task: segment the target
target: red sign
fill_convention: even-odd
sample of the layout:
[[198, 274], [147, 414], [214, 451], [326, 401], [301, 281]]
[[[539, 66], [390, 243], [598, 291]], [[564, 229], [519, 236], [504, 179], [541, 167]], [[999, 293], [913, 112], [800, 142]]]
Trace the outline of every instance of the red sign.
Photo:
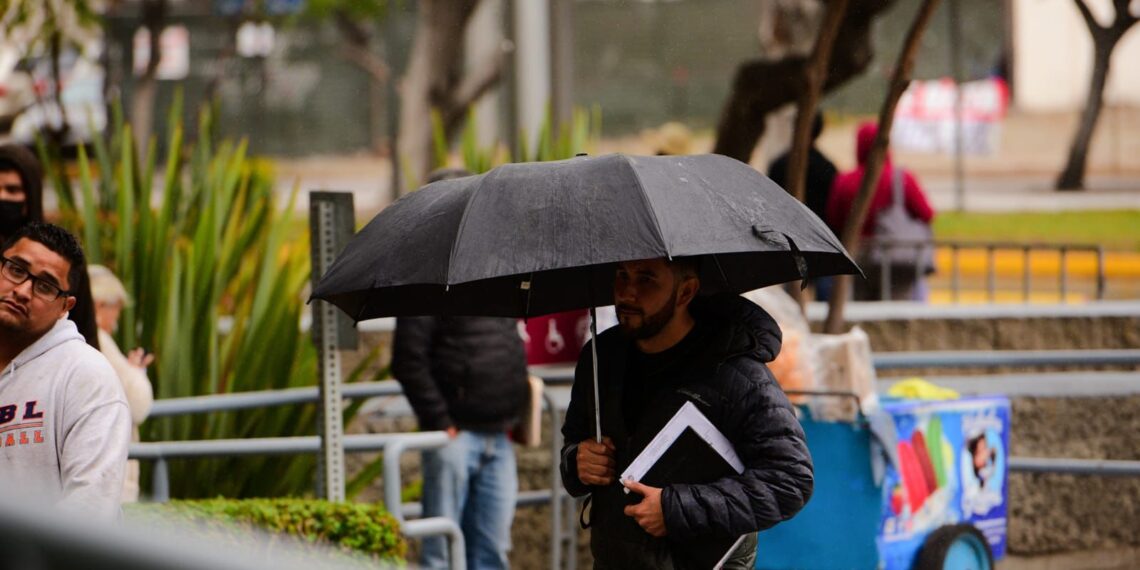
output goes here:
[[526, 347], [527, 361], [529, 365], [552, 364], [573, 364], [577, 362], [580, 350], [589, 337], [589, 310], [577, 310], [531, 318], [525, 321], [525, 334], [523, 338]]

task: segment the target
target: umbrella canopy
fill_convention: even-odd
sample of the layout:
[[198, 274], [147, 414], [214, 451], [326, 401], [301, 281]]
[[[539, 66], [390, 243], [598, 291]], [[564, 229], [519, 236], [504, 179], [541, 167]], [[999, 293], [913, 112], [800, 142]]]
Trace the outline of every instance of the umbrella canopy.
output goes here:
[[522, 317], [611, 304], [614, 263], [630, 260], [705, 255], [701, 265], [702, 293], [740, 292], [791, 280], [860, 271], [831, 231], [811, 211], [762, 174], [735, 159], [717, 155], [641, 157], [616, 154], [551, 162], [506, 164], [481, 175], [436, 182], [406, 196], [386, 208], [352, 239], [314, 290], [313, 297], [331, 302], [357, 320], [388, 316], [435, 315], [484, 315]]

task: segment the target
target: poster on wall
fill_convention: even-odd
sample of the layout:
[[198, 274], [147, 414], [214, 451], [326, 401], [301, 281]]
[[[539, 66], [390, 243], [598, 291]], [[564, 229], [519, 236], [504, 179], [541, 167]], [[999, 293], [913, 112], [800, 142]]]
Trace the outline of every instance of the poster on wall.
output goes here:
[[1008, 398], [972, 398], [945, 402], [897, 401], [884, 403], [884, 407], [894, 419], [898, 437], [897, 446], [898, 464], [887, 469], [883, 489], [884, 497], [879, 536], [879, 549], [884, 566], [887, 570], [910, 568], [917, 552], [927, 534], [941, 526], [968, 523], [976, 527], [986, 539], [996, 560], [1004, 556], [1006, 541], [1007, 505], [1007, 464], [1009, 444], [1010, 408]]

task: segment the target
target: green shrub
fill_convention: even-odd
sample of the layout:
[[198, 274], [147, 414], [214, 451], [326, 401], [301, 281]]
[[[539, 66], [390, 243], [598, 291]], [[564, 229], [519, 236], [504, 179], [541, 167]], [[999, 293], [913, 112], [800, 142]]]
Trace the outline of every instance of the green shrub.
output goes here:
[[335, 546], [344, 552], [362, 554], [374, 561], [381, 560], [390, 563], [402, 563], [407, 553], [407, 543], [399, 533], [398, 522], [380, 505], [355, 503], [332, 503], [320, 500], [290, 499], [249, 499], [243, 500], [209, 499], [196, 501], [173, 501], [167, 504], [146, 503], [127, 505], [125, 515], [127, 522], [176, 526], [178, 530], [189, 529], [211, 540], [240, 542], [244, 537], [234, 529], [251, 528], [296, 537], [300, 543]]

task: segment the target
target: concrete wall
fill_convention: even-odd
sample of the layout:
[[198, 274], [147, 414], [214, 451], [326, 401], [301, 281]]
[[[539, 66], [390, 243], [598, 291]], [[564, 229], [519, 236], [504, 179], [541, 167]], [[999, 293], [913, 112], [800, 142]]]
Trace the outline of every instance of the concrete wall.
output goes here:
[[[1083, 109], [1092, 68], [1093, 47], [1090, 33], [1073, 2], [1057, 0], [1011, 0], [1013, 88], [1016, 106], [1023, 111], [1070, 111]], [[1135, 26], [1121, 40], [1114, 53], [1110, 66], [1111, 70], [1105, 92], [1106, 103], [1110, 105], [1140, 105], [1140, 53], [1140, 26]], [[1087, 0], [1090, 9], [1102, 25], [1111, 21], [1112, 7], [1110, 0]]]

